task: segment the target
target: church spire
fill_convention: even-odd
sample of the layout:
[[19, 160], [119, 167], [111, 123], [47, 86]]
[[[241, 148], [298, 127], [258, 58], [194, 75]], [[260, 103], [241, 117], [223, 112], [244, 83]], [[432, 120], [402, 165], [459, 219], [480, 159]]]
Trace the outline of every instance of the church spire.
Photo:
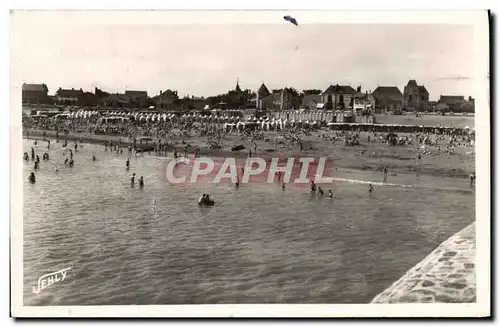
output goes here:
[[240, 92], [241, 92], [241, 89], [239, 85], [239, 78], [237, 78], [237, 83], [236, 84], [235, 91]]

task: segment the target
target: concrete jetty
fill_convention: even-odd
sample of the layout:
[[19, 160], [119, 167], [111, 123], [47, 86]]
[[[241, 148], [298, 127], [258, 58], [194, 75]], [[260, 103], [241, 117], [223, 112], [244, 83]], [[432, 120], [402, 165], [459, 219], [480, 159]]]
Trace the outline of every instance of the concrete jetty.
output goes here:
[[470, 303], [476, 302], [476, 272], [475, 267], [476, 249], [475, 222], [448, 239], [444, 242], [423, 260], [387, 289], [375, 297], [371, 303]]

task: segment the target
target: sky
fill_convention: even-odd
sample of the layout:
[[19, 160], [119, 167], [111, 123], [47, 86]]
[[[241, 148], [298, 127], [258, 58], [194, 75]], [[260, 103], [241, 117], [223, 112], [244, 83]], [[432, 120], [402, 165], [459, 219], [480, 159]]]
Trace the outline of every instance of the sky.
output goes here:
[[49, 24], [33, 23], [26, 19], [11, 31], [11, 57], [15, 58], [17, 73], [24, 83], [46, 83], [52, 95], [59, 87], [92, 90], [97, 87], [112, 93], [128, 90], [146, 90], [151, 97], [167, 89], [177, 90], [180, 95], [208, 96], [224, 93], [235, 87], [237, 77], [242, 88], [256, 90], [263, 81], [269, 89], [293, 87], [299, 90], [314, 88], [324, 90], [331, 84], [361, 86], [363, 91], [372, 91], [378, 86], [397, 86], [402, 91], [409, 79], [414, 79], [429, 90], [431, 100], [437, 100], [441, 94], [473, 96], [473, 72], [474, 68], [473, 29], [470, 25], [350, 24], [302, 24], [297, 27], [283, 20], [272, 24], [164, 24], [126, 24], [126, 20], [118, 24], [69, 24], [53, 22]]

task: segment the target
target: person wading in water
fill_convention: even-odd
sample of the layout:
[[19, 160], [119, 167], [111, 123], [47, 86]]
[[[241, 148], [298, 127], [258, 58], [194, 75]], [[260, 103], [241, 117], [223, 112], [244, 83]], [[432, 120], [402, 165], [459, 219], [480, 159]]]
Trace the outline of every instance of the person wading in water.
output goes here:
[[136, 175], [134, 172], [131, 178], [131, 187], [134, 187], [135, 185], [135, 175]]

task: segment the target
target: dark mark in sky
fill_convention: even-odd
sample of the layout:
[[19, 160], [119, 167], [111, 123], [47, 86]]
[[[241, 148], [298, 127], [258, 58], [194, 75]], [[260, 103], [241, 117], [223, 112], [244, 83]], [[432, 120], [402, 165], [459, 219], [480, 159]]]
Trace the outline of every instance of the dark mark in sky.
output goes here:
[[298, 23], [296, 19], [288, 15], [283, 17], [284, 19], [284, 20], [288, 21], [297, 26], [298, 26]]

